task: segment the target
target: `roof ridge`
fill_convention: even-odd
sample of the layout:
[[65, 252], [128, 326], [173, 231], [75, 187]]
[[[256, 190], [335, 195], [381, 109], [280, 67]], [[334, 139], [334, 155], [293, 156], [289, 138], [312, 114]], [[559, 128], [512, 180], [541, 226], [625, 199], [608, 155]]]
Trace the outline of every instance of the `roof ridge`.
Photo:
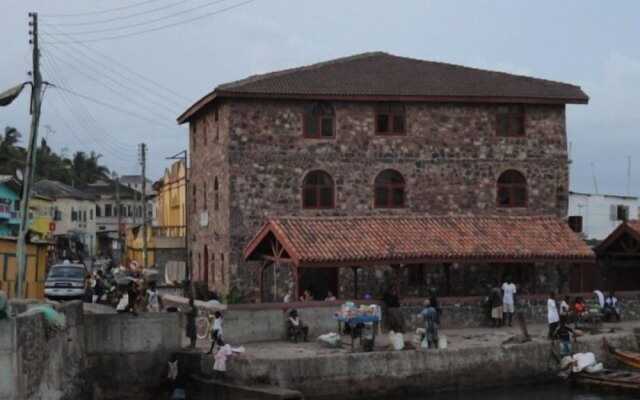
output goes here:
[[556, 220], [561, 218], [549, 214], [531, 215], [518, 216], [493, 214], [487, 215], [460, 214], [442, 215], [437, 215], [419, 214], [411, 213], [413, 214], [395, 215], [352, 215], [338, 216], [334, 215], [328, 216], [312, 216], [290, 215], [268, 217], [267, 221], [290, 220], [325, 220], [366, 219], [418, 219], [422, 218], [437, 219], [487, 219], [510, 220], [545, 219], [552, 219]]
[[245, 78], [221, 84], [216, 87], [215, 90], [227, 90], [232, 87], [244, 84], [258, 82], [265, 79], [276, 77], [295, 72], [306, 71], [323, 67], [329, 65], [333, 65], [374, 56], [385, 55], [391, 56], [391, 54], [379, 51], [375, 51], [373, 52], [366, 52], [348, 56], [341, 57], [334, 59], [323, 61], [301, 66], [288, 68], [280, 70], [259, 74], [251, 75]]

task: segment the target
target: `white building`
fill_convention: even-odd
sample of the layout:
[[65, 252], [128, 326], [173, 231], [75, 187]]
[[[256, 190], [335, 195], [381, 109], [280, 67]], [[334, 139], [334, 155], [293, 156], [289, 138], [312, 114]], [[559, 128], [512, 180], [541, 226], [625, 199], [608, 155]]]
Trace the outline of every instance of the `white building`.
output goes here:
[[638, 219], [640, 210], [640, 202], [639, 197], [618, 195], [596, 194], [569, 192], [569, 220], [570, 224], [578, 224], [581, 219], [582, 232], [587, 240], [602, 240], [608, 236], [621, 222], [627, 219]]
[[[120, 182], [121, 184], [130, 188], [140, 193], [142, 192], [143, 184], [143, 180], [141, 175], [122, 175], [120, 178]], [[154, 194], [153, 183], [150, 179], [146, 178], [146, 193], [148, 196]]]
[[65, 237], [73, 241], [77, 241], [83, 244], [86, 255], [91, 256], [95, 255], [97, 242], [96, 237], [95, 204], [95, 199], [92, 195], [57, 181], [47, 180], [38, 181], [34, 186], [34, 192], [39, 195], [44, 196], [53, 200], [53, 217], [55, 228], [53, 233], [54, 237]]

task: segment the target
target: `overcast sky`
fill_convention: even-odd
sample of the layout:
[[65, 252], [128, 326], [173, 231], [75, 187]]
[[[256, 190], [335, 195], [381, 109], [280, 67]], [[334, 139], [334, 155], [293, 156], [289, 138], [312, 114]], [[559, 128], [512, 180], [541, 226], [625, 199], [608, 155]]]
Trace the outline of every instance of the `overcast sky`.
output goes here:
[[[28, 11], [39, 11], [41, 24], [44, 80], [117, 107], [118, 111], [57, 89], [48, 89], [43, 103], [42, 133], [57, 151], [95, 150], [104, 155], [104, 163], [121, 174], [136, 173], [136, 144], [148, 142], [151, 177], [158, 178], [168, 163], [165, 158], [187, 146], [186, 126], [176, 126], [175, 117], [189, 105], [221, 83], [272, 70], [297, 66], [362, 52], [380, 50], [403, 56], [448, 62], [580, 84], [591, 98], [589, 105], [568, 105], [567, 126], [572, 149], [571, 190], [593, 192], [592, 164], [600, 192], [625, 194], [627, 185], [627, 156], [632, 156], [631, 194], [640, 194], [640, 89], [640, 1], [475, 1], [259, 0], [224, 11], [244, 0], [108, 0], [4, 0], [0, 16], [0, 91], [28, 78], [31, 61], [27, 22]], [[27, 136], [29, 123], [27, 92], [17, 102], [0, 110], [0, 129], [5, 125], [15, 126]], [[111, 37], [159, 27], [214, 13], [210, 16], [168, 28], [122, 38]], [[71, 40], [91, 41], [80, 43], [67, 43]], [[121, 10], [98, 13], [115, 7]], [[85, 14], [64, 17], [58, 14]], [[68, 32], [86, 32], [68, 36]]]

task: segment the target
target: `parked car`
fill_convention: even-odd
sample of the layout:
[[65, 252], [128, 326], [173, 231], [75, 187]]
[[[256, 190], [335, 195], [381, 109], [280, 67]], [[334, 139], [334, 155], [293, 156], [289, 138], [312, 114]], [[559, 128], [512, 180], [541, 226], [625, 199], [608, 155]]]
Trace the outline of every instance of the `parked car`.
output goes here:
[[85, 292], [85, 279], [87, 271], [83, 264], [71, 263], [65, 263], [61, 264], [56, 264], [51, 267], [45, 282], [45, 297], [52, 300], [66, 300], [79, 299], [83, 297]]

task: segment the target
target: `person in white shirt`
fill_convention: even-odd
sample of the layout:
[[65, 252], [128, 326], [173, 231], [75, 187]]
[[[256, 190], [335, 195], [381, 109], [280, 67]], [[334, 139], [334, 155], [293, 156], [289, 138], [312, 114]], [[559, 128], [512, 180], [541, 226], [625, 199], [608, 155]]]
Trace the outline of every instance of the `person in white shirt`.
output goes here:
[[558, 308], [555, 297], [555, 292], [551, 292], [547, 301], [547, 313], [549, 329], [548, 336], [549, 339], [552, 339], [557, 327], [560, 320], [558, 310]]
[[570, 305], [569, 307], [570, 298], [569, 296], [565, 296], [563, 300], [561, 302], [559, 307], [559, 311], [560, 317], [565, 319], [565, 323], [566, 321], [567, 323], [566, 319], [569, 317], [570, 311]]
[[504, 319], [508, 326], [512, 325], [513, 314], [515, 310], [514, 303], [514, 296], [517, 292], [516, 285], [512, 282], [510, 278], [507, 278], [503, 284], [501, 288], [503, 293], [503, 312], [505, 317]]
[[211, 329], [211, 346], [207, 354], [211, 354], [216, 344], [220, 347], [224, 346], [225, 344], [223, 340], [223, 317], [221, 311], [217, 311], [214, 313], [214, 317]]

